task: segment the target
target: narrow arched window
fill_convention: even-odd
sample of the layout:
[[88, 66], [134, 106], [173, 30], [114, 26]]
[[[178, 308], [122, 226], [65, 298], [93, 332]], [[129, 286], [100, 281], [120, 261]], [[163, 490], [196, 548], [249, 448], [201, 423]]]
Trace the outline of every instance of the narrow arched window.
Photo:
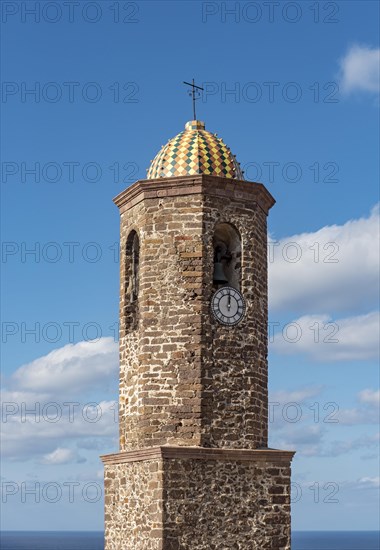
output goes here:
[[138, 234], [133, 230], [128, 236], [126, 244], [125, 271], [125, 293], [124, 308], [125, 312], [126, 328], [135, 326], [137, 321], [138, 311], [139, 281], [140, 248], [140, 247]]
[[130, 299], [131, 303], [138, 299], [139, 283], [139, 241], [137, 233], [135, 233], [133, 239], [132, 243], [131, 258], [131, 265], [130, 284], [131, 290], [130, 295]]
[[225, 285], [229, 285], [239, 290], [241, 285], [241, 259], [242, 251], [241, 238], [237, 229], [232, 225], [228, 223], [220, 223], [216, 225], [213, 238], [214, 260], [214, 265], [213, 282], [215, 286]]

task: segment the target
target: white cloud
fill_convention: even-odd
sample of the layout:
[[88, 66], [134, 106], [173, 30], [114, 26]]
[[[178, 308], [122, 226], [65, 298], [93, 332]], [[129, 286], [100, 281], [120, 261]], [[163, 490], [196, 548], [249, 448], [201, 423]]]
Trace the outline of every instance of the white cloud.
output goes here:
[[379, 424], [379, 392], [368, 388], [357, 393], [357, 406], [350, 408], [340, 407], [337, 403], [323, 400], [319, 397], [323, 390], [324, 386], [310, 386], [291, 390], [280, 390], [269, 394], [269, 416], [270, 430], [286, 433], [296, 425], [308, 426], [313, 425], [316, 421], [322, 422], [325, 427], [329, 424], [342, 426], [375, 425]]
[[295, 449], [301, 445], [314, 445], [321, 440], [322, 436], [322, 431], [320, 425], [310, 425], [307, 427], [295, 427], [291, 426], [289, 430], [288, 429], [286, 435], [287, 441], [287, 445], [291, 448]]
[[322, 429], [320, 425], [314, 424], [307, 424], [299, 425], [283, 423], [281, 429], [269, 432], [270, 436], [270, 447], [274, 448], [292, 450], [296, 450], [297, 455], [308, 456], [315, 456], [321, 454], [321, 450], [323, 442], [324, 429]]
[[326, 431], [325, 427], [322, 428], [318, 425], [311, 425], [297, 426], [287, 425], [279, 432], [272, 434], [271, 441], [271, 447], [282, 449], [295, 449], [298, 456], [304, 456], [313, 457], [317, 456], [322, 457], [335, 457], [348, 454], [352, 452], [378, 448], [379, 442], [379, 434], [371, 435], [363, 434], [362, 436], [351, 439], [326, 441]]
[[271, 242], [269, 248], [269, 303], [272, 311], [284, 311], [288, 310], [304, 312], [323, 313], [327, 311], [349, 311], [354, 308], [362, 312], [373, 309], [374, 302], [378, 303], [379, 289], [378, 282], [379, 264], [379, 208], [375, 207], [368, 217], [349, 221], [343, 225], [326, 226], [315, 232], [290, 236], [275, 243]]
[[351, 440], [339, 441], [339, 440], [331, 442], [328, 448], [321, 452], [319, 456], [332, 457], [346, 454], [350, 452], [359, 450], [364, 449], [369, 449], [378, 448], [379, 442], [379, 434], [371, 435], [367, 435], [365, 434], [357, 438]]
[[[62, 397], [62, 401], [57, 401], [45, 403], [41, 402], [36, 408], [37, 414], [24, 414], [21, 406], [8, 416], [2, 424], [1, 438], [7, 444], [2, 447], [2, 454], [13, 459], [26, 460], [33, 456], [49, 455], [56, 447], [77, 441], [79, 447], [86, 448], [80, 444], [87, 439], [100, 438], [104, 444], [102, 450], [106, 451], [107, 446], [116, 446], [118, 430], [117, 415], [117, 403], [113, 401], [109, 402], [99, 402], [96, 407], [83, 403], [71, 408], [64, 403], [70, 402]], [[52, 403], [51, 407], [46, 405]]]
[[[315, 399], [323, 390], [323, 386], [313, 385], [292, 390], [281, 390], [270, 393], [269, 400], [269, 425], [270, 447], [293, 450], [296, 449], [298, 455], [313, 456], [318, 453], [323, 441], [323, 436], [326, 426], [323, 424], [315, 424]], [[310, 409], [312, 403], [314, 406]]]
[[340, 426], [349, 426], [366, 425], [373, 424], [377, 425], [379, 422], [379, 414], [375, 407], [370, 407], [366, 408], [361, 408], [339, 409], [337, 416]]
[[339, 425], [354, 426], [352, 425], [379, 424], [379, 411], [380, 391], [369, 389], [364, 389], [358, 393], [357, 398], [360, 406], [348, 409], [341, 409], [339, 412]]
[[307, 315], [299, 318], [283, 326], [273, 335], [271, 347], [276, 353], [292, 355], [301, 354], [317, 361], [336, 361], [369, 360], [378, 358], [379, 349], [378, 337], [380, 329], [379, 312], [374, 312], [359, 316], [333, 320], [329, 315]]
[[378, 406], [380, 402], [380, 390], [364, 389], [359, 394], [359, 400], [364, 403], [372, 405]]
[[12, 412], [19, 410], [22, 404], [24, 409], [31, 410], [35, 407], [36, 403], [48, 403], [51, 399], [51, 394], [35, 391], [19, 391], [15, 388], [11, 390], [4, 389], [1, 390], [1, 400], [3, 405], [2, 410], [2, 418], [12, 415]]
[[86, 461], [80, 457], [70, 449], [58, 447], [54, 451], [43, 456], [41, 462], [47, 465], [54, 465], [67, 464], [72, 462], [76, 462], [78, 463]]
[[17, 369], [12, 378], [17, 387], [18, 391], [22, 390], [38, 392], [53, 393], [69, 391], [75, 393], [88, 390], [89, 386], [100, 386], [118, 372], [118, 344], [111, 338], [103, 338], [97, 341], [80, 342], [76, 344], [69, 344], [33, 361]]
[[[377, 449], [379, 434], [365, 435], [348, 439], [346, 429], [340, 430], [340, 426], [377, 425], [379, 420], [378, 406], [375, 399], [378, 392], [371, 389], [360, 391], [357, 395], [358, 406], [350, 409], [340, 408], [337, 403], [324, 401], [317, 397], [323, 392], [324, 386], [309, 386], [292, 390], [280, 390], [270, 394], [269, 405], [269, 430], [271, 447], [287, 449], [296, 449], [298, 455], [311, 457], [316, 456], [324, 457], [339, 456], [349, 452], [366, 450], [372, 451]], [[329, 441], [331, 434], [343, 434], [347, 437], [343, 440]], [[368, 454], [360, 458], [366, 459], [377, 458], [375, 454]], [[367, 400], [363, 402], [363, 397]]]
[[351, 93], [355, 91], [361, 91], [375, 93], [379, 92], [379, 77], [380, 49], [362, 45], [355, 44], [350, 47], [344, 58], [340, 60], [340, 74], [341, 90], [345, 93]]
[[380, 478], [378, 477], [363, 477], [358, 480], [358, 484], [372, 487], [376, 488], [380, 487]]
[[[80, 438], [77, 443], [77, 447], [80, 449], [89, 450], [95, 450], [104, 453], [106, 448], [108, 448], [111, 442], [107, 438], [98, 436], [96, 437]], [[114, 430], [115, 442], [117, 434], [115, 429]], [[117, 441], [116, 444], [117, 447]]]
[[305, 387], [292, 390], [280, 390], [270, 393], [269, 401], [271, 402], [283, 404], [294, 403], [300, 404], [304, 402], [308, 399], [313, 398], [320, 394], [324, 387], [320, 385], [316, 386], [314, 385], [312, 386]]
[[[2, 392], [2, 437], [7, 444], [2, 447], [3, 455], [16, 460], [26, 460], [34, 456], [42, 458], [44, 464], [57, 464], [61, 461], [82, 461], [81, 456], [74, 454], [70, 455], [68, 447], [73, 443], [101, 439], [104, 453], [111, 447], [117, 446], [117, 401], [95, 401], [92, 394], [97, 389], [103, 394], [108, 385], [114, 385], [116, 389], [118, 366], [118, 347], [112, 338], [105, 338], [95, 342], [81, 342], [77, 344], [64, 346], [19, 368], [11, 378], [11, 388]], [[96, 447], [94, 443], [87, 446], [87, 452]]]

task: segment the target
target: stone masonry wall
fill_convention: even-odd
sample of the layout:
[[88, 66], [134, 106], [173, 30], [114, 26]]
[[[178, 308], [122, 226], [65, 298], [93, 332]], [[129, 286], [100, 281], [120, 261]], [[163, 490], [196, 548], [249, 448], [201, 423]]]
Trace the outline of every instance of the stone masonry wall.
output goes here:
[[165, 550], [290, 550], [290, 468], [273, 463], [259, 464], [252, 462], [195, 460], [167, 460], [164, 472], [164, 530]]
[[105, 464], [105, 550], [162, 550], [163, 525], [162, 506], [162, 487], [163, 479], [161, 459], [140, 461], [117, 464]]
[[120, 464], [117, 455], [112, 455], [116, 463], [105, 463], [106, 550], [290, 550], [290, 468], [291, 452], [284, 458], [282, 451], [270, 451], [273, 456], [265, 459], [252, 457], [248, 460], [223, 456], [224, 450], [219, 457], [207, 456], [213, 450], [201, 449], [199, 457], [184, 456], [181, 448], [157, 448], [157, 458], [130, 462], [120, 453]]
[[[201, 289], [203, 244], [202, 239], [202, 197], [190, 196], [149, 199], [122, 213], [121, 224], [121, 267], [120, 312], [121, 324], [120, 347], [120, 406], [120, 450], [159, 445], [174, 441], [181, 445], [196, 445], [200, 443], [201, 387], [200, 359], [201, 355], [201, 293], [195, 289]], [[140, 256], [138, 322], [135, 331], [123, 326], [125, 299], [125, 242], [131, 230], [138, 232], [140, 243]]]
[[[204, 207], [204, 234], [206, 239], [204, 273], [202, 331], [206, 344], [202, 359], [202, 446], [213, 447], [254, 448], [267, 446], [268, 429], [267, 356], [267, 215], [257, 204], [237, 200], [231, 201], [205, 194]], [[212, 285], [213, 262], [212, 236], [216, 223], [229, 222], [240, 232], [242, 244], [242, 273], [241, 290], [247, 306], [244, 319], [235, 327], [226, 327], [216, 322], [210, 314], [209, 305], [212, 294], [215, 290]]]
[[[120, 398], [119, 402], [120, 452], [103, 458], [105, 469], [105, 550], [290, 550], [290, 463], [294, 453], [267, 449], [267, 214], [274, 201], [262, 185], [201, 175], [137, 182], [114, 199], [121, 212], [120, 323]], [[218, 223], [229, 223], [239, 232], [242, 242], [241, 288], [247, 307], [243, 321], [235, 327], [219, 326], [210, 313], [210, 300], [213, 293], [214, 230]], [[138, 234], [139, 283], [131, 279], [136, 263], [129, 258], [132, 232]], [[131, 299], [130, 288], [138, 288], [138, 300]]]
[[[213, 447], [256, 448], [267, 445], [267, 310], [266, 209], [259, 204], [261, 198], [255, 195], [258, 184], [245, 182], [240, 185], [221, 178], [200, 176], [194, 182], [192, 178], [184, 178], [185, 188], [171, 178], [160, 183], [168, 192], [156, 193], [121, 207], [120, 370], [120, 449], [124, 450], [168, 444]], [[214, 251], [212, 241], [217, 222], [232, 223], [242, 236], [242, 291], [247, 304], [245, 319], [234, 328], [219, 325], [211, 316], [210, 299], [215, 289], [212, 285]], [[127, 238], [134, 229], [140, 238], [140, 265], [138, 305], [134, 327], [124, 322], [130, 307], [126, 293], [126, 263], [125, 250]], [[240, 189], [240, 195], [235, 196], [235, 189]]]

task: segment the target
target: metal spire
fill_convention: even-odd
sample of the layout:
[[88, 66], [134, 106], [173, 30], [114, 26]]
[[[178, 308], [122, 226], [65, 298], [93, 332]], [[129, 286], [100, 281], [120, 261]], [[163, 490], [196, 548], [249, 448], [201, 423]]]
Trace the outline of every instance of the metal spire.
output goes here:
[[193, 109], [193, 120], [197, 120], [196, 117], [195, 101], [201, 96], [200, 92], [197, 90], [204, 90], [202, 87], [195, 85], [194, 81], [194, 77], [191, 83], [183, 81], [183, 83], [191, 87], [192, 89], [188, 91], [189, 95], [193, 96], [192, 97]]

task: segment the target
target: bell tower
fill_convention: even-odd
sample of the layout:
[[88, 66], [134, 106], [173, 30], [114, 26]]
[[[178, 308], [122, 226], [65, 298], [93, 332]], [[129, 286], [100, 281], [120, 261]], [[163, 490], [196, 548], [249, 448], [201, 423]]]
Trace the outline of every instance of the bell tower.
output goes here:
[[163, 146], [148, 169], [147, 179], [138, 181], [115, 198], [121, 217], [120, 338], [120, 380], [119, 403], [120, 449], [118, 453], [102, 457], [105, 469], [105, 550], [208, 550], [213, 549], [290, 550], [290, 465], [294, 452], [268, 449], [267, 339], [267, 215], [275, 200], [262, 184], [245, 181], [236, 158], [220, 138], [206, 130], [203, 122], [195, 120], [187, 123], [184, 130]]

